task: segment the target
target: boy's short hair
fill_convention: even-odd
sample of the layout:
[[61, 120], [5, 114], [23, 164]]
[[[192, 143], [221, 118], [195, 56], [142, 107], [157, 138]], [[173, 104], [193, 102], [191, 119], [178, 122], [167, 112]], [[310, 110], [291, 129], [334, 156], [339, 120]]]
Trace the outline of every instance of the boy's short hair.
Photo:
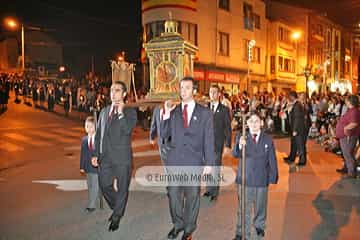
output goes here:
[[85, 121], [85, 123], [91, 123], [95, 125], [95, 118], [92, 116], [88, 116]]

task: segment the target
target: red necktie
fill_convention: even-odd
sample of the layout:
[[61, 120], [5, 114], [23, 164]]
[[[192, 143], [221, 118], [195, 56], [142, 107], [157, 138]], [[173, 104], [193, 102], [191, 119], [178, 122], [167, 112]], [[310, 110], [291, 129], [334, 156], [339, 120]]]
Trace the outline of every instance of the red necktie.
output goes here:
[[187, 106], [189, 105], [185, 104], [183, 110], [182, 114], [183, 120], [184, 128], [188, 128], [188, 119]]
[[93, 146], [92, 137], [90, 137], [89, 144], [89, 149], [92, 150], [93, 150]]
[[256, 144], [256, 140], [257, 134], [253, 134], [252, 137], [254, 143]]
[[111, 122], [113, 115], [114, 117], [115, 111], [115, 106], [114, 106], [110, 115], [108, 119], [108, 122]]

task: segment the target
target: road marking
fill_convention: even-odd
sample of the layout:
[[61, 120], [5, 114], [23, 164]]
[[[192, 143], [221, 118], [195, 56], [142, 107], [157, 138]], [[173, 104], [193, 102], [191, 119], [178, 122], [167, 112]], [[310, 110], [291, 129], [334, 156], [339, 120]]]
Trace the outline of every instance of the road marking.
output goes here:
[[21, 135], [23, 134], [13, 133], [6, 133], [3, 135], [14, 140], [19, 141], [26, 143], [30, 145], [39, 146], [50, 146], [52, 145], [48, 142], [43, 141], [39, 140], [34, 139], [36, 138], [31, 138], [27, 136]]
[[45, 184], [56, 185], [56, 189], [58, 189], [64, 191], [82, 191], [87, 189], [87, 185], [86, 180], [36, 180], [31, 182], [36, 183], [41, 183]]
[[76, 141], [80, 141], [76, 138], [72, 138], [59, 136], [61, 135], [54, 133], [53, 133], [42, 131], [35, 130], [31, 130], [30, 129], [29, 134], [34, 135], [41, 136], [39, 137], [51, 138], [49, 139], [64, 143], [74, 143]]
[[20, 146], [7, 142], [2, 142], [0, 145], [0, 149], [2, 149], [6, 151], [11, 152], [23, 151], [24, 149], [25, 148]]
[[[87, 190], [87, 185], [86, 180], [34, 180], [33, 183], [48, 184], [57, 186], [55, 188], [62, 191], [82, 191]], [[166, 188], [164, 187], [155, 187], [143, 186], [137, 183], [133, 177], [132, 179], [129, 187], [129, 191], [146, 191], [151, 192], [166, 193]]]

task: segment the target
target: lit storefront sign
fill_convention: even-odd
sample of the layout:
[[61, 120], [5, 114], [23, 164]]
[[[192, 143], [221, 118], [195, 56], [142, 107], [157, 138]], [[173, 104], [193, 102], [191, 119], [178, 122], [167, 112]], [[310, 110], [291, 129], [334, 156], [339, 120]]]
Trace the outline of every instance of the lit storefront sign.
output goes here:
[[203, 80], [213, 82], [223, 83], [234, 84], [239, 84], [240, 80], [240, 75], [238, 74], [233, 73], [229, 73], [214, 71], [208, 71], [195, 69], [194, 72], [194, 78], [197, 80]]

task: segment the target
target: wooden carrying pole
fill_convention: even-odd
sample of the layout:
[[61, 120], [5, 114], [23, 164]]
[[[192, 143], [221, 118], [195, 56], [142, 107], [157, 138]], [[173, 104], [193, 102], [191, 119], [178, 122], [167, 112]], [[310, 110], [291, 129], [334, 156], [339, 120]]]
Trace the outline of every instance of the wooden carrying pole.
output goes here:
[[[245, 163], [246, 157], [245, 150], [246, 146], [244, 144], [242, 147], [242, 154], [241, 169], [242, 175], [241, 188], [241, 235], [242, 240], [245, 240], [245, 207], [246, 207], [245, 203], [246, 199], [245, 194], [246, 194], [245, 187], [246, 189], [245, 180], [245, 172], [246, 174], [245, 167], [246, 166]], [[246, 138], [246, 114], [242, 114], [242, 136], [245, 140]]]

